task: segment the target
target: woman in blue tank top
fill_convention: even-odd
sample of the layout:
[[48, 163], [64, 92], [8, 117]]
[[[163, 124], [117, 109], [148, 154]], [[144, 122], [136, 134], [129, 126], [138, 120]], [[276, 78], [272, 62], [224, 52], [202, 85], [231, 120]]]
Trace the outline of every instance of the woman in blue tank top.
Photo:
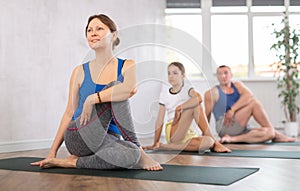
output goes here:
[[[90, 73], [90, 62], [86, 62], [88, 63], [83, 64], [84, 75], [84, 79], [80, 88], [79, 89], [80, 98], [79, 99], [79, 105], [75, 111], [72, 120], [74, 120], [80, 116], [82, 112], [84, 102], [89, 95], [102, 91], [106, 85], [107, 84], [96, 84], [93, 80]], [[118, 70], [117, 75], [116, 77], [118, 82], [123, 82], [124, 78], [121, 72], [124, 64], [125, 60], [119, 59], [118, 57]], [[121, 135], [121, 134], [114, 120], [112, 119], [109, 125], [108, 130], [110, 133], [114, 133], [116, 135]]]
[[[32, 163], [43, 168], [55, 167], [74, 168], [110, 169], [119, 168], [139, 168], [147, 170], [162, 170], [160, 164], [149, 157], [142, 149], [136, 135], [130, 111], [128, 99], [135, 93], [136, 83], [135, 64], [133, 60], [124, 60], [114, 57], [113, 52], [114, 47], [119, 44], [119, 40], [115, 23], [106, 15], [100, 14], [91, 16], [85, 29], [86, 37], [89, 45], [95, 52], [95, 59], [84, 64], [76, 67], [73, 72], [70, 80], [69, 97], [68, 104], [50, 151], [46, 159]], [[57, 159], [55, 155], [63, 142], [63, 140], [71, 156], [64, 159]], [[121, 135], [123, 139], [119, 139]]]

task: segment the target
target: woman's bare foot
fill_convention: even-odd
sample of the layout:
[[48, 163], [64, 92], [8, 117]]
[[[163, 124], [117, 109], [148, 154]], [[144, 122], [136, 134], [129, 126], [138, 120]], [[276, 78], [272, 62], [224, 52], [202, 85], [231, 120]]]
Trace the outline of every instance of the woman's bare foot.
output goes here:
[[232, 137], [226, 134], [227, 135], [225, 135], [220, 139], [220, 143], [231, 143], [232, 141]]
[[163, 169], [161, 165], [146, 154], [142, 148], [140, 148], [141, 155], [140, 159], [138, 163], [134, 168], [140, 168], [145, 170], [154, 171], [158, 171]]
[[295, 142], [296, 139], [291, 137], [289, 137], [277, 131], [275, 131], [275, 138], [271, 141], [276, 142]]
[[211, 148], [212, 151], [222, 153], [226, 152], [230, 152], [232, 151], [220, 143], [216, 141], [215, 142], [212, 149]]
[[32, 165], [37, 165], [41, 167], [42, 168], [51, 168], [55, 167], [72, 168], [76, 168], [76, 164], [78, 157], [73, 155], [70, 155], [70, 156], [64, 159], [56, 158], [51, 158], [47, 159], [47, 158], [43, 160], [38, 163], [32, 163]]

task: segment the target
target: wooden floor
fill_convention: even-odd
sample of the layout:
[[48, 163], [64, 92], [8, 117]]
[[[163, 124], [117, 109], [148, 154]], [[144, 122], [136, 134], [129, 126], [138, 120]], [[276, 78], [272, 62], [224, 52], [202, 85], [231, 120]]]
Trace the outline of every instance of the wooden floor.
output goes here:
[[[175, 191], [218, 191], [222, 190], [235, 191], [267, 191], [271, 190], [286, 191], [300, 191], [300, 160], [290, 159], [251, 158], [237, 157], [196, 156], [184, 155], [177, 156], [154, 154], [152, 157], [161, 163], [181, 165], [213, 166], [230, 167], [259, 167], [259, 171], [239, 181], [228, 186], [219, 186], [199, 184], [180, 183], [157, 181], [148, 181], [127, 179], [95, 177], [90, 176], [68, 175], [40, 173], [22, 172], [0, 170], [0, 191], [52, 191], [83, 191], [87, 190], [122, 191], [120, 190], [133, 191], [166, 191], [170, 190]], [[300, 146], [252, 145], [228, 145], [232, 149], [276, 150], [283, 151], [300, 151]], [[1, 159], [5, 158], [22, 156], [45, 157], [49, 150], [45, 149], [38, 150], [0, 154]], [[66, 149], [62, 148], [57, 156], [64, 157], [68, 155]]]

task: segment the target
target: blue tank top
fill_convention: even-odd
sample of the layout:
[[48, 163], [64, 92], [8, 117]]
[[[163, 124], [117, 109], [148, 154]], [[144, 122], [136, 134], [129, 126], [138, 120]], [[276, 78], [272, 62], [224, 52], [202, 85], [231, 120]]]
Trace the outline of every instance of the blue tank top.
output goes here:
[[216, 86], [218, 89], [219, 94], [219, 98], [217, 102], [215, 104], [213, 108], [213, 113], [216, 120], [217, 122], [230, 108], [240, 97], [240, 95], [235, 85], [231, 82], [231, 86], [233, 89], [234, 90], [233, 93], [229, 94], [225, 94], [222, 90], [220, 86]]
[[[89, 62], [83, 64], [84, 74], [84, 79], [80, 88], [79, 91], [80, 96], [79, 101], [79, 105], [77, 109], [76, 109], [72, 118], [72, 120], [74, 120], [81, 115], [83, 107], [83, 105], [87, 97], [92, 94], [102, 91], [102, 89], [107, 85], [105, 84], [98, 84], [94, 83], [91, 77], [89, 65]], [[123, 82], [124, 78], [121, 71], [123, 71], [122, 70], [125, 60], [119, 59], [118, 57], [118, 66], [117, 81]], [[109, 126], [108, 131], [110, 131], [117, 134], [121, 134], [114, 120], [112, 119]]]

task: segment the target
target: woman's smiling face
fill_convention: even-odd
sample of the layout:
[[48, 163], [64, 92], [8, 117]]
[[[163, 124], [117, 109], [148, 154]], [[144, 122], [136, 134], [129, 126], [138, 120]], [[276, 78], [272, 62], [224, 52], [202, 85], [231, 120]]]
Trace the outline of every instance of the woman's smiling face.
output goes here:
[[107, 26], [103, 23], [97, 18], [95, 18], [91, 20], [87, 28], [86, 33], [87, 38], [89, 45], [92, 49], [96, 49], [100, 47], [102, 47], [108, 44], [111, 44], [112, 42], [111, 38], [113, 36], [108, 26]]

